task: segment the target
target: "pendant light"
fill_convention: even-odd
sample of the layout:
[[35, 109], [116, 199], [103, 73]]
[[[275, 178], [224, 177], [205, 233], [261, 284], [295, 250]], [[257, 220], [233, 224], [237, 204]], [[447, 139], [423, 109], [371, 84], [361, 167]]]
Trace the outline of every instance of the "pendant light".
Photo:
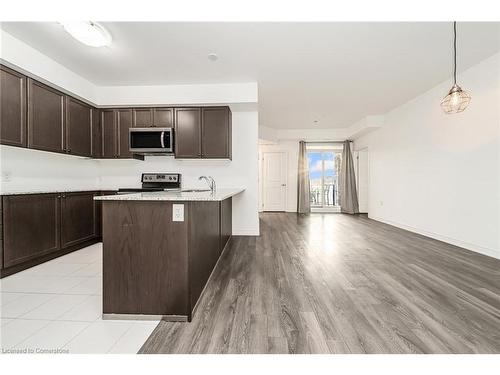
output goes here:
[[450, 114], [459, 113], [465, 110], [469, 104], [471, 99], [470, 95], [459, 86], [457, 85], [456, 80], [456, 21], [453, 24], [454, 37], [453, 52], [453, 68], [453, 85], [448, 93], [441, 102], [441, 107], [445, 113]]

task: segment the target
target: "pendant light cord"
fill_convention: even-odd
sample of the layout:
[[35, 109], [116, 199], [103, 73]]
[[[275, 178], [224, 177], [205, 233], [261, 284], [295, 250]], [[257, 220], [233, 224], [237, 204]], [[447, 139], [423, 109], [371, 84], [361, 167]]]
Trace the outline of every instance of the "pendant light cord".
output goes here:
[[454, 80], [454, 85], [456, 85], [456, 38], [456, 22], [455, 20], [453, 24], [454, 28], [454, 74], [453, 72]]

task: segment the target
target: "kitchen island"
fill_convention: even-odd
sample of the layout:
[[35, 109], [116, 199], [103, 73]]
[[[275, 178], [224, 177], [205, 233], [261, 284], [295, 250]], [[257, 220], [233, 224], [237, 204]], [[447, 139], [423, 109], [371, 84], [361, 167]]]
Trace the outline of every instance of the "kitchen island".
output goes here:
[[159, 319], [185, 321], [190, 321], [205, 286], [221, 254], [229, 242], [232, 232], [232, 197], [245, 189], [220, 189], [215, 192], [146, 192], [133, 194], [100, 196], [94, 199], [102, 201], [103, 251], [103, 319]]

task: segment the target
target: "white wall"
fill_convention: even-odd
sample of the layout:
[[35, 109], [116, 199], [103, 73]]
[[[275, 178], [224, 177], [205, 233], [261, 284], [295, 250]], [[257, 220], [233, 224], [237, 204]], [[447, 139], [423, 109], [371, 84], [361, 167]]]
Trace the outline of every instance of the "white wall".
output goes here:
[[302, 140], [311, 142], [320, 141], [343, 141], [347, 139], [354, 139], [378, 129], [382, 126], [384, 120], [383, 116], [374, 116], [370, 115], [363, 118], [351, 125], [341, 128], [313, 128], [295, 129], [271, 128], [261, 125], [259, 127], [259, 139], [275, 143], [282, 141], [298, 141]]
[[[299, 145], [298, 141], [282, 141], [272, 145], [265, 145], [261, 144], [259, 147], [259, 160], [261, 162], [264, 152], [283, 152], [287, 153], [287, 185], [286, 189], [287, 193], [286, 202], [286, 212], [297, 212], [297, 178]], [[262, 197], [263, 182], [262, 175], [262, 166], [259, 169], [259, 210], [262, 210], [263, 206]]]
[[355, 149], [368, 147], [370, 163], [369, 200], [369, 217], [482, 253], [500, 258], [500, 187], [499, 183], [500, 169], [500, 114], [500, 54], [496, 54], [464, 72], [457, 78], [462, 87], [471, 93], [472, 99], [470, 106], [461, 114], [445, 115], [438, 104], [450, 88], [451, 82], [445, 82], [386, 114], [383, 128], [356, 140]]
[[100, 189], [99, 168], [99, 162], [95, 160], [41, 151], [0, 145], [0, 162], [2, 178], [1, 187], [1, 192], [49, 191], [53, 190], [76, 189]]
[[258, 97], [257, 82], [249, 83], [215, 84], [158, 85], [156, 86], [105, 86], [99, 87], [98, 92], [97, 103], [100, 105], [116, 106], [117, 105], [149, 105], [160, 104], [181, 105], [188, 104], [193, 105], [216, 104], [223, 104], [227, 103], [227, 99], [231, 97], [231, 103], [257, 103]]

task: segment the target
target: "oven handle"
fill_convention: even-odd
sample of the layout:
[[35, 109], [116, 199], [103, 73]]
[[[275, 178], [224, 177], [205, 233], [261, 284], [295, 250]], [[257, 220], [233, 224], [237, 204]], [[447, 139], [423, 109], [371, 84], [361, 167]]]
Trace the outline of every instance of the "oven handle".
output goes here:
[[162, 130], [160, 138], [161, 142], [161, 147], [164, 148], [165, 148], [164, 140], [164, 136], [165, 132], [163, 131]]

